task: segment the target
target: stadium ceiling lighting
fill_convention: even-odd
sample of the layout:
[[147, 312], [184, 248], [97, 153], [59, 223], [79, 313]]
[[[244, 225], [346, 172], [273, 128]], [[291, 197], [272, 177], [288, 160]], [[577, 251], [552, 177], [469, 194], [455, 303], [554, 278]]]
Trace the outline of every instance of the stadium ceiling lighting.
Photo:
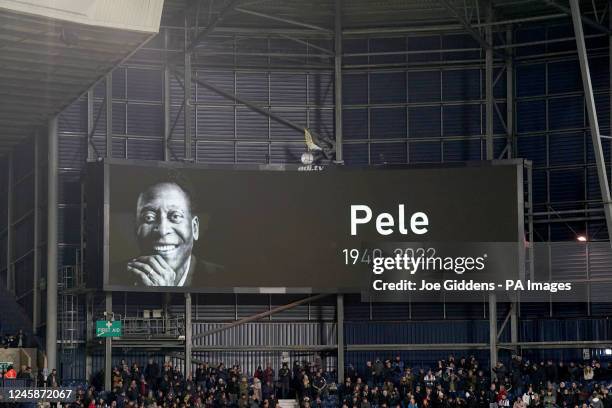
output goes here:
[[609, 356], [612, 355], [612, 349], [605, 349], [605, 355]]
[[587, 241], [587, 237], [583, 235], [578, 235], [576, 239], [581, 242], [585, 242]]

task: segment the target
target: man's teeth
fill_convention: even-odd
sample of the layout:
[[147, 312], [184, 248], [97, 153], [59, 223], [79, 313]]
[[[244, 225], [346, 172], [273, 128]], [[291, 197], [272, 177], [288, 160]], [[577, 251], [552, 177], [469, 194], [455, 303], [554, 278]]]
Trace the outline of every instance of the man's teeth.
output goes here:
[[175, 247], [175, 245], [157, 245], [159, 246], [154, 246], [154, 250], [157, 251], [170, 251], [174, 249]]

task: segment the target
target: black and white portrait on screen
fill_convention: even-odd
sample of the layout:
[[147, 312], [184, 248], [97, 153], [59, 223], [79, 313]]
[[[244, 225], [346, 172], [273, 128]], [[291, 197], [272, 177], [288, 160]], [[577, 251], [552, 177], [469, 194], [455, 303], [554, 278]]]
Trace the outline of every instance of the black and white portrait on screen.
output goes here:
[[118, 280], [120, 284], [131, 286], [162, 287], [185, 287], [198, 286], [209, 274], [218, 270], [219, 266], [196, 258], [193, 251], [200, 237], [200, 220], [196, 212], [197, 206], [189, 189], [178, 181], [169, 179], [156, 182], [141, 191], [135, 204], [135, 233], [138, 249], [138, 253], [120, 265], [113, 265], [113, 270], [120, 273]]

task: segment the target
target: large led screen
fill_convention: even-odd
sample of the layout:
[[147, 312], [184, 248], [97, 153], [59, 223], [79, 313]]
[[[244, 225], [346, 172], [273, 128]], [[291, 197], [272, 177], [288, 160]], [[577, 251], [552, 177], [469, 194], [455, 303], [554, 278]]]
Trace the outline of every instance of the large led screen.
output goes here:
[[365, 168], [263, 166], [259, 167], [203, 167], [132, 162], [111, 162], [90, 164], [89, 182], [100, 186], [88, 201], [105, 201], [103, 206], [92, 205], [90, 229], [100, 234], [99, 250], [89, 249], [102, 264], [103, 289], [128, 291], [251, 292], [257, 293], [362, 292], [374, 262], [391, 246], [425, 246], [435, 244], [450, 250], [471, 251], [474, 245], [509, 245], [512, 249], [503, 260], [504, 268], [518, 274], [520, 253], [517, 249], [523, 241], [522, 167], [516, 162], [483, 163], [440, 167]]

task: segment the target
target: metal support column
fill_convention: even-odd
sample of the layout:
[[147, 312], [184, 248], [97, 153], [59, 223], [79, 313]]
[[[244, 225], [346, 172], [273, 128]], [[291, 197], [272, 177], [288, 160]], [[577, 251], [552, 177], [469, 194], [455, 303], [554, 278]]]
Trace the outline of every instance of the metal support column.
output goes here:
[[344, 303], [343, 294], [338, 294], [337, 297], [337, 364], [337, 374], [339, 383], [343, 383], [344, 379], [344, 353], [345, 349], [344, 338]]
[[336, 162], [342, 164], [343, 162], [343, 132], [342, 113], [343, 108], [342, 75], [342, 56], [343, 52], [342, 43], [343, 39], [342, 32], [342, 0], [335, 0], [335, 60], [334, 71], [335, 79], [334, 83], [335, 105], [335, 129], [336, 151]]
[[112, 102], [113, 98], [112, 79], [112, 72], [106, 75], [105, 99], [106, 103], [106, 157], [111, 159], [112, 155], [112, 145], [113, 125]]
[[489, 341], [490, 359], [491, 379], [493, 379], [493, 369], [497, 363], [497, 314], [496, 295], [492, 292], [489, 296]]
[[605, 158], [604, 158], [596, 110], [595, 105], [585, 42], [580, 11], [579, 0], [570, 0], [572, 19], [580, 65], [582, 79], [593, 147], [597, 166], [597, 170], [603, 205], [610, 244], [612, 245], [612, 203], [606, 170]]
[[[493, 117], [494, 113], [493, 74], [493, 47], [492, 28], [490, 24], [485, 27], [485, 42], [487, 45], [485, 49], [485, 81], [486, 103], [486, 160], [494, 160], [493, 135]], [[492, 0], [487, 1], [487, 12], [486, 19], [487, 23], [491, 23], [493, 11], [492, 10]]]
[[94, 158], [95, 154], [94, 148], [93, 141], [91, 140], [93, 136], [95, 119], [94, 118], [94, 92], [91, 88], [87, 93], [87, 147], [88, 151], [87, 155], [87, 159], [90, 160]]
[[39, 142], [40, 133], [36, 132], [34, 139], [34, 224], [33, 239], [34, 243], [33, 250], [33, 281], [32, 285], [33, 291], [32, 308], [32, 325], [33, 333], [37, 335], [37, 330], [40, 323], [40, 295], [39, 288], [40, 266], [40, 250], [39, 246], [40, 238], [40, 196], [39, 192], [40, 184], [40, 170], [39, 166], [40, 160], [40, 140]]
[[191, 378], [192, 374], [192, 299], [190, 293], [186, 293], [185, 296], [185, 378]]
[[169, 41], [167, 27], [164, 32], [164, 44], [165, 60], [163, 86], [163, 96], [164, 100], [163, 104], [164, 114], [164, 124], [163, 147], [163, 160], [167, 162], [170, 158], [170, 148], [169, 144], [171, 125], [170, 113], [171, 109], [170, 89], [171, 74], [168, 62], [168, 47]]
[[[510, 159], [514, 156], [515, 144], [515, 136], [514, 125], [515, 121], [514, 114], [514, 76], [513, 53], [511, 48], [506, 48], [506, 55], [505, 67], [506, 71], [506, 116], [507, 138], [507, 158]], [[511, 26], [506, 31], [506, 44], [509, 45], [513, 43], [513, 30]]]
[[58, 292], [58, 195], [58, 137], [57, 130], [58, 122], [56, 116], [48, 122], [48, 189], [47, 208], [48, 212], [47, 219], [47, 259], [46, 300], [46, 339], [47, 369], [57, 368], [57, 314]]
[[[94, 324], [93, 305], [93, 301], [94, 297], [92, 292], [88, 292], [86, 296], [86, 344], [90, 344], [90, 343], [94, 338]], [[93, 360], [92, 355], [90, 351], [86, 350], [85, 363], [85, 377], [87, 381], [91, 381], [93, 374]]]
[[[105, 390], [111, 390], [112, 382], [112, 337], [105, 337], [105, 351], [104, 374], [104, 378]], [[106, 319], [109, 320], [112, 318], [113, 314], [112, 296], [112, 292], [105, 292], [105, 301]]]
[[192, 77], [191, 54], [189, 50], [187, 25], [185, 22], [185, 43], [184, 66], [184, 138], [185, 160], [188, 161], [192, 159], [192, 117], [193, 113], [192, 108]]
[[519, 303], [515, 302], [511, 304], [510, 317], [510, 324], [511, 342], [513, 343], [517, 343], [518, 341], [518, 311]]
[[14, 190], [13, 186], [14, 182], [13, 171], [13, 154], [12, 152], [8, 154], [7, 166], [8, 164], [7, 173], [7, 194], [6, 198], [7, 202], [7, 243], [6, 266], [6, 287], [9, 292], [13, 292], [13, 283], [14, 277], [12, 272], [13, 270], [13, 243], [14, 239], [13, 226], [13, 195]]

